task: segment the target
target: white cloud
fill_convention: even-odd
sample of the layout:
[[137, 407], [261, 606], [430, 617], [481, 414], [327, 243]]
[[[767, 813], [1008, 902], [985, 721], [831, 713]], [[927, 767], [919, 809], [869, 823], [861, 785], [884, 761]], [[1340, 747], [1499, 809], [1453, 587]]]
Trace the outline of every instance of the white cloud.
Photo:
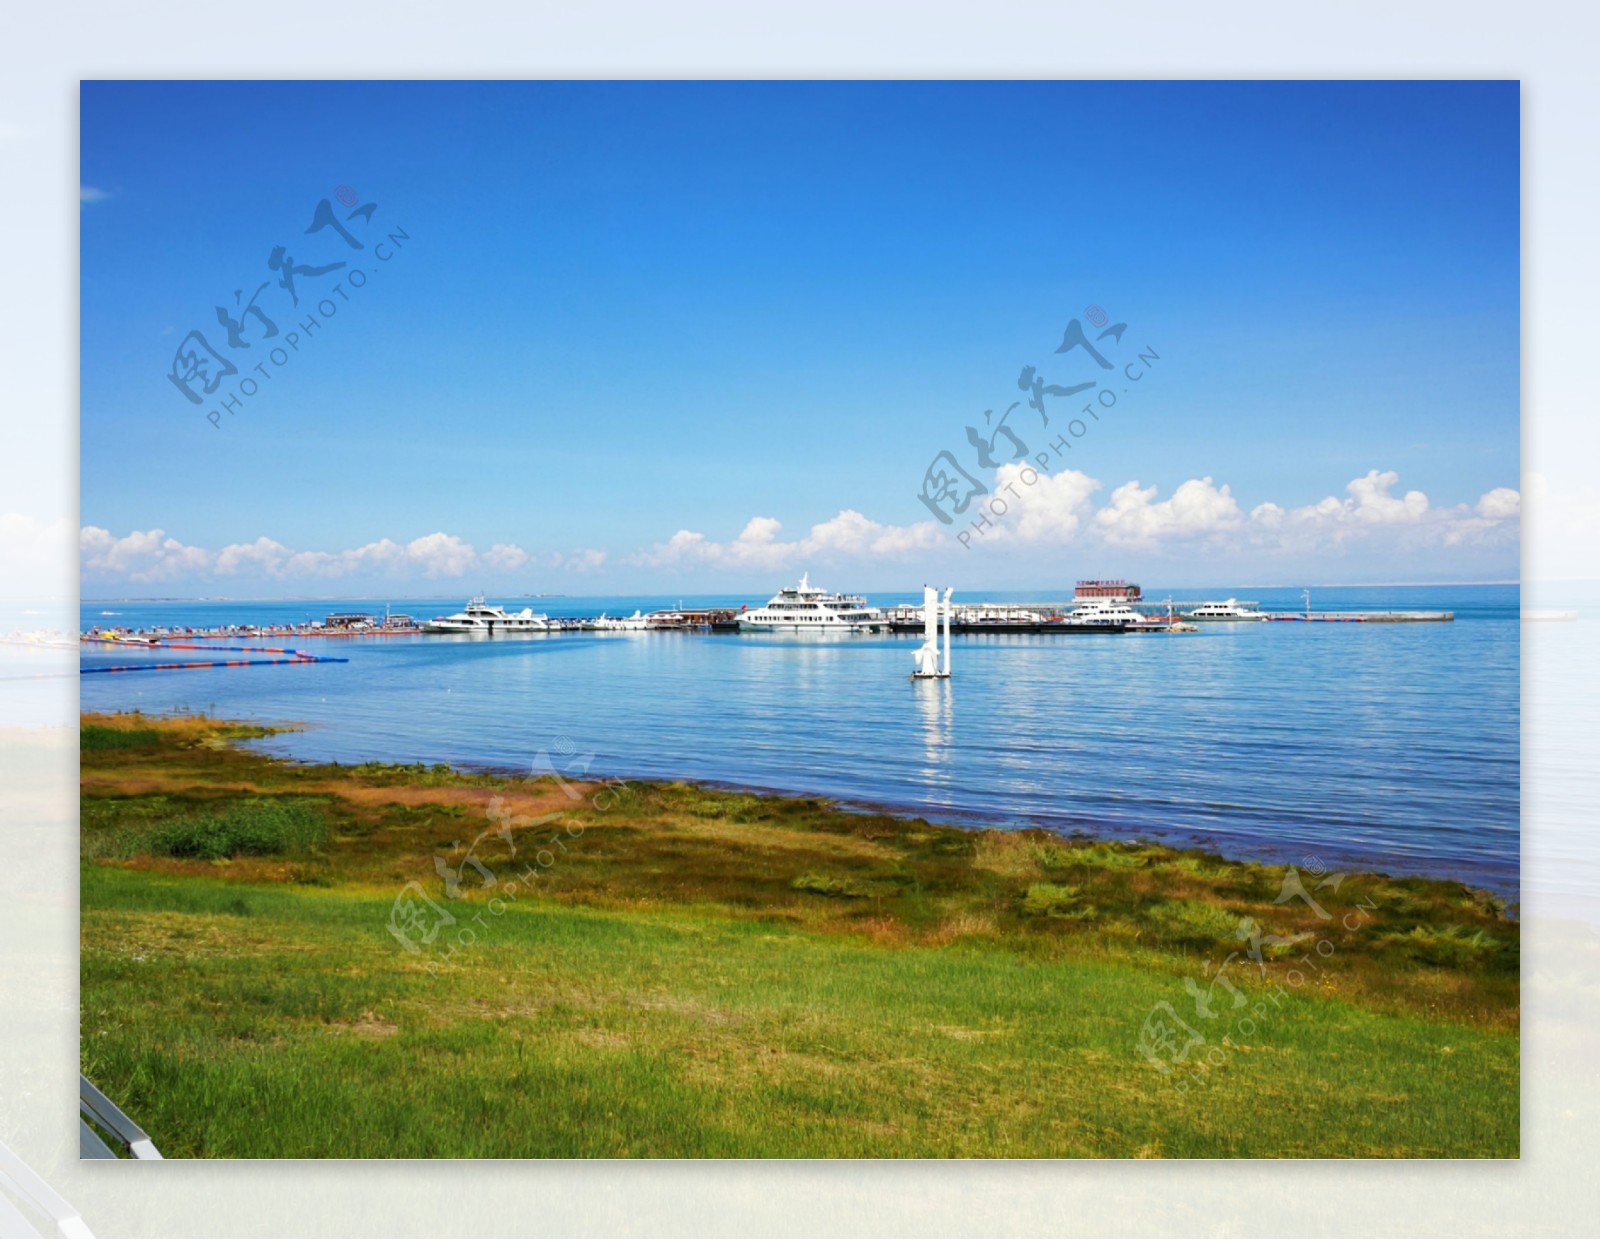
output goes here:
[[[1070, 541], [1078, 532], [1089, 514], [1091, 496], [1102, 487], [1100, 482], [1079, 471], [1065, 470], [1055, 474], [1039, 474], [1030, 467], [1019, 464], [1007, 464], [996, 470], [993, 498], [1003, 499], [1014, 507], [996, 520], [996, 531], [1003, 536], [1012, 535], [1026, 542]], [[1026, 480], [1031, 474], [1035, 480], [1030, 486]]]
[[1157, 502], [1158, 487], [1142, 488], [1136, 479], [1113, 490], [1109, 502], [1094, 517], [1095, 529], [1110, 546], [1147, 546], [1162, 540], [1210, 535], [1238, 529], [1245, 519], [1227, 483], [1218, 488], [1210, 476], [1183, 482], [1169, 499]]
[[252, 571], [278, 579], [313, 577], [338, 578], [365, 570], [383, 570], [405, 566], [406, 552], [400, 545], [386, 539], [344, 552], [294, 551], [273, 540], [262, 537], [251, 544], [238, 544], [225, 547], [217, 556], [217, 572], [225, 576], [240, 571]]
[[478, 562], [478, 558], [471, 545], [452, 535], [437, 532], [412, 541], [405, 548], [406, 558], [418, 567], [429, 577], [459, 577]]
[[255, 542], [246, 544], [230, 544], [217, 553], [215, 568], [219, 574], [230, 575], [238, 572], [255, 570], [270, 575], [279, 575], [283, 565], [293, 554], [282, 544], [262, 536]]
[[984, 542], [1071, 545], [1127, 551], [1204, 548], [1207, 552], [1319, 554], [1361, 545], [1381, 554], [1436, 548], [1513, 544], [1519, 533], [1520, 496], [1513, 488], [1496, 487], [1471, 506], [1436, 507], [1417, 489], [1395, 495], [1399, 475], [1375, 469], [1347, 484], [1344, 495], [1293, 508], [1267, 500], [1245, 513], [1230, 487], [1208, 476], [1186, 480], [1163, 500], [1158, 487], [1133, 480], [1116, 487], [1097, 510], [1092, 499], [1104, 484], [1074, 469], [1043, 475], [1018, 462], [997, 469], [992, 490], [975, 502], [966, 520], [944, 530], [930, 521], [907, 526], [883, 525], [847, 508], [798, 539], [783, 541], [779, 521], [763, 515], [750, 519], [734, 540], [719, 542], [698, 531], [684, 530], [627, 560], [644, 567], [780, 568], [814, 562], [897, 557], [948, 546], [977, 519], [988, 519]]
[[1258, 505], [1250, 514], [1251, 543], [1260, 548], [1293, 551], [1326, 551], [1361, 543], [1411, 551], [1440, 546], [1454, 547], [1515, 541], [1519, 532], [1520, 494], [1514, 489], [1499, 486], [1482, 496], [1475, 505], [1434, 506], [1423, 492], [1411, 489], [1399, 497], [1391, 493], [1400, 481], [1397, 472], [1373, 470], [1346, 485], [1347, 498], [1327, 497], [1317, 503], [1288, 510], [1271, 502]]
[[529, 557], [525, 551], [513, 544], [494, 544], [482, 558], [484, 565], [489, 568], [513, 571], [522, 567], [528, 563]]
[[1474, 508], [1480, 516], [1492, 520], [1502, 520], [1520, 516], [1521, 508], [1521, 496], [1517, 490], [1504, 487], [1497, 487], [1482, 496]]
[[[1044, 475], [1015, 463], [996, 470], [994, 489], [972, 506], [971, 518], [1003, 499], [1004, 512], [991, 516], [987, 540], [1035, 545], [1074, 545], [1126, 552], [1203, 549], [1208, 553], [1317, 556], [1359, 549], [1382, 557], [1450, 549], [1514, 549], [1521, 532], [1521, 493], [1510, 487], [1494, 487], [1471, 504], [1435, 505], [1419, 490], [1396, 493], [1400, 479], [1394, 471], [1371, 470], [1347, 484], [1344, 494], [1297, 507], [1266, 500], [1245, 513], [1229, 487], [1208, 476], [1186, 480], [1163, 500], [1158, 487], [1132, 480], [1114, 488], [1097, 509], [1093, 500], [1103, 483], [1076, 470]], [[606, 551], [593, 548], [531, 553], [514, 544], [498, 542], [482, 553], [461, 538], [439, 531], [402, 544], [386, 538], [344, 551], [295, 550], [267, 536], [213, 550], [184, 544], [157, 528], [116, 537], [98, 526], [84, 526], [79, 536], [83, 575], [142, 582], [247, 575], [279, 581], [381, 576], [455, 580], [473, 572], [512, 573], [526, 570], [595, 572], [611, 563]], [[900, 526], [874, 521], [855, 509], [845, 509], [787, 541], [778, 519], [756, 515], [729, 541], [717, 541], [698, 531], [684, 530], [623, 560], [634, 567], [771, 571], [820, 564], [868, 564], [950, 552], [963, 525], [944, 528], [929, 520]], [[1576, 511], [1593, 511], [1593, 502], [1571, 507], [1568, 524], [1583, 524]]]
[[[795, 544], [796, 554], [806, 556], [821, 553], [826, 560], [831, 553], [838, 556], [870, 555], [891, 557], [939, 545], [941, 539], [935, 523], [926, 521], [906, 526], [885, 525], [871, 520], [857, 511], [846, 509], [828, 521], [815, 525], [808, 536]], [[776, 532], [778, 525], [774, 520], [770, 527]]]
[[87, 526], [80, 531], [80, 562], [83, 569], [143, 582], [167, 580], [186, 572], [204, 572], [212, 566], [212, 555], [204, 549], [186, 545], [166, 535], [163, 530], [133, 531], [119, 539], [101, 527]]
[[656, 544], [652, 551], [639, 553], [633, 558], [638, 563], [658, 566], [711, 560], [721, 553], [721, 549], [703, 534], [686, 530], [680, 530], [664, 543]]
[[515, 544], [500, 543], [481, 554], [458, 536], [435, 531], [403, 545], [387, 538], [339, 552], [297, 551], [264, 535], [251, 542], [226, 545], [216, 552], [183, 544], [160, 529], [133, 531], [119, 538], [99, 526], [84, 526], [80, 532], [80, 561], [82, 574], [144, 582], [168, 581], [180, 577], [228, 577], [250, 575], [279, 580], [310, 578], [337, 579], [366, 573], [455, 579], [475, 570], [511, 572], [530, 564], [531, 556]]
[[80, 185], [80, 205], [103, 201], [111, 196], [108, 192], [93, 186], [85, 185]]
[[806, 536], [786, 543], [778, 538], [782, 524], [772, 517], [753, 516], [734, 540], [719, 543], [696, 531], [680, 530], [665, 542], [630, 557], [630, 563], [651, 568], [701, 565], [773, 569], [814, 559], [826, 563], [867, 556], [891, 558], [939, 546], [943, 542], [937, 526], [931, 521], [905, 526], [886, 525], [872, 520], [855, 510], [845, 509], [829, 520], [814, 525]]
[[[1389, 495], [1389, 491], [1399, 480], [1398, 472], [1372, 469], [1362, 478], [1351, 481], [1346, 488], [1351, 498], [1343, 502], [1341, 515], [1352, 520], [1373, 524], [1390, 524], [1412, 522], [1422, 519], [1429, 512], [1429, 500], [1423, 492], [1413, 490], [1406, 492], [1402, 500]], [[1320, 511], [1330, 502], [1331, 498], [1318, 507]]]

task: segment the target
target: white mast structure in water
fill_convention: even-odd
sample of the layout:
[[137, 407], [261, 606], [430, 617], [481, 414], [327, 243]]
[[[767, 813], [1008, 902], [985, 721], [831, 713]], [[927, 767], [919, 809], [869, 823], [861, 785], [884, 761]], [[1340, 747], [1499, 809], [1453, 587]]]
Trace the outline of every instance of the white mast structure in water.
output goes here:
[[[953, 588], [946, 588], [942, 604], [934, 587], [925, 586], [923, 607], [924, 629], [924, 644], [913, 654], [916, 664], [913, 679], [949, 678], [950, 674], [950, 644], [952, 609], [951, 602]], [[940, 653], [938, 625], [942, 615], [943, 622], [943, 656], [941, 661]]]

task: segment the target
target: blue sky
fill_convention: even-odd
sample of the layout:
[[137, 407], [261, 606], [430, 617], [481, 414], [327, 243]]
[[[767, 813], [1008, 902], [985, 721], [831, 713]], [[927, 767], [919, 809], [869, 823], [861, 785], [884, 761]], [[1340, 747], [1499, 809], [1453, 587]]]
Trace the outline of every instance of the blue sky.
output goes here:
[[[1519, 463], [1519, 91], [1516, 83], [105, 83], [82, 86], [82, 520], [85, 594], [330, 594], [393, 591], [769, 590], [807, 567], [836, 586], [902, 588], [933, 578], [971, 587], [1051, 588], [1079, 574], [1145, 575], [1171, 582], [1515, 578]], [[957, 541], [976, 508], [945, 527], [916, 498], [930, 459], [947, 448], [990, 485], [1010, 476], [977, 469], [963, 429], [1015, 401], [1024, 364], [1059, 384], [1096, 378], [1081, 356], [1054, 354], [1066, 325], [1093, 304], [1128, 326], [1116, 362], [1153, 348], [1161, 364], [987, 531]], [[259, 302], [285, 333], [299, 321], [266, 258], [280, 244], [302, 265], [345, 260], [371, 276], [218, 430], [167, 378], [177, 344], [193, 328], [225, 352], [214, 308], [271, 280]], [[303, 230], [340, 185], [376, 210], [347, 224], [364, 250]], [[297, 279], [305, 314], [344, 273]], [[376, 262], [371, 242], [398, 229], [409, 236]], [[226, 353], [253, 363], [280, 338]]]

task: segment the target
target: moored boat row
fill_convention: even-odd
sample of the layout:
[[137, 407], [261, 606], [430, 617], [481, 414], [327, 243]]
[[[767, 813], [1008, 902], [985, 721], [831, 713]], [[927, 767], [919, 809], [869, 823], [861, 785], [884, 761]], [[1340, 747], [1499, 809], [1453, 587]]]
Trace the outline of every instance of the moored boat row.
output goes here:
[[[875, 608], [862, 595], [833, 593], [812, 585], [808, 574], [758, 608], [670, 608], [647, 613], [637, 608], [631, 616], [553, 617], [525, 606], [515, 613], [478, 595], [460, 611], [421, 622], [386, 609], [382, 615], [338, 611], [319, 621], [264, 626], [232, 624], [202, 630], [187, 626], [157, 626], [145, 629], [94, 626], [81, 636], [87, 641], [156, 645], [176, 639], [287, 636], [317, 637], [400, 636], [419, 634], [494, 637], [570, 632], [619, 633], [666, 631], [717, 633], [910, 634], [924, 629], [923, 607], [912, 603]], [[1270, 613], [1237, 598], [1187, 603], [1146, 601], [1137, 585], [1123, 580], [1079, 580], [1070, 603], [975, 602], [950, 605], [950, 631], [960, 634], [1100, 634], [1188, 632], [1200, 624], [1275, 621], [1334, 623], [1393, 623], [1453, 620], [1453, 612], [1311, 612], [1309, 592], [1305, 592], [1305, 611]]]

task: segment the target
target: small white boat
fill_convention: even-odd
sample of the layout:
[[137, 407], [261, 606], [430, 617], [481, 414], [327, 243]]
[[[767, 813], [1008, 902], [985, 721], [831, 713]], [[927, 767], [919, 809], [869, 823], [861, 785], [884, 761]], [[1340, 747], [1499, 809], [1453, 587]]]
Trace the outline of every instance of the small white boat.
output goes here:
[[879, 609], [870, 607], [862, 596], [834, 594], [810, 586], [807, 573], [796, 587], [785, 587], [762, 608], [742, 612], [737, 619], [741, 631], [827, 632], [868, 632], [888, 629], [889, 621]]
[[1210, 602], [1204, 603], [1183, 614], [1184, 619], [1195, 621], [1264, 621], [1269, 618], [1266, 614], [1239, 604], [1236, 599], [1231, 598], [1221, 602]]
[[422, 631], [426, 633], [460, 633], [490, 635], [550, 631], [553, 627], [548, 617], [526, 608], [516, 613], [508, 613], [503, 607], [487, 604], [483, 596], [470, 600], [464, 611], [422, 622]]

